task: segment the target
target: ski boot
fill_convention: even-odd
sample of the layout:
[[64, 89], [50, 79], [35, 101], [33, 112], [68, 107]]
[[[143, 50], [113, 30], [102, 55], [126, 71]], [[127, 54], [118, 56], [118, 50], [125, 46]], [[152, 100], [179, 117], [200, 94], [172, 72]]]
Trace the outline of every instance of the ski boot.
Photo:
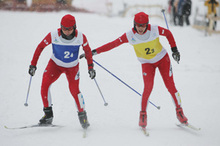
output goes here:
[[145, 128], [147, 125], [147, 115], [146, 111], [140, 111], [139, 125], [140, 127]]
[[40, 122], [39, 125], [47, 125], [52, 124], [53, 118], [53, 114], [52, 107], [47, 107], [43, 109], [43, 110], [45, 114], [39, 121]]
[[188, 120], [185, 116], [181, 107], [177, 107], [179, 108], [176, 108], [177, 119], [181, 122], [180, 123], [184, 124], [188, 124]]
[[84, 112], [78, 112], [78, 115], [80, 123], [82, 127], [82, 128], [86, 129], [91, 125], [88, 123], [86, 111], [82, 111]]

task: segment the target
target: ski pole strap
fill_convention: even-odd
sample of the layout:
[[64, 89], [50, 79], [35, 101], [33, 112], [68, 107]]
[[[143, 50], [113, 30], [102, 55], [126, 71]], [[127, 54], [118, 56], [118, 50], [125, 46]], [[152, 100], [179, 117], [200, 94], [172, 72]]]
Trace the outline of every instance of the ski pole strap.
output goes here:
[[[129, 88], [140, 96], [142, 96], [142, 95], [130, 86], [123, 81], [115, 75], [108, 70], [100, 64], [93, 59], [93, 63], [94, 61], [95, 63], [106, 71], [117, 79]], [[155, 104], [150, 101], [148, 102], [150, 103], [158, 109], [160, 109], [160, 106], [156, 106]]]

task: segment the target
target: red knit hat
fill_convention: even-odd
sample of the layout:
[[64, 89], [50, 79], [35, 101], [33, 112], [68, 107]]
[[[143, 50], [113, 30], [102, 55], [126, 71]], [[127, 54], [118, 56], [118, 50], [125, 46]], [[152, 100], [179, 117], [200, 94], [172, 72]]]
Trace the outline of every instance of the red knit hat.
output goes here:
[[68, 28], [69, 27], [74, 27], [74, 25], [76, 25], [75, 17], [69, 14], [68, 14], [64, 16], [63, 17], [61, 21], [61, 25]]
[[147, 14], [143, 12], [140, 12], [136, 14], [135, 13], [134, 22], [140, 24], [145, 24], [149, 22], [149, 19]]

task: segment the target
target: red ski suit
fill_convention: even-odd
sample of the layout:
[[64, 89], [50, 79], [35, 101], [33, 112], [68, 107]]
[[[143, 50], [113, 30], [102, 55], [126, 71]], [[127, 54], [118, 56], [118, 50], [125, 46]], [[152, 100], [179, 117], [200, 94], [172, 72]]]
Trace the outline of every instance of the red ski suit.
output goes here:
[[181, 106], [181, 102], [179, 94], [176, 88], [174, 83], [171, 64], [170, 59], [166, 51], [160, 43], [159, 40], [159, 35], [165, 36], [169, 42], [170, 46], [172, 47], [176, 47], [176, 44], [172, 34], [169, 30], [158, 26], [148, 24], [148, 26], [147, 30], [144, 35], [139, 35], [134, 29], [134, 28], [128, 32], [125, 33], [120, 37], [115, 40], [104, 45], [96, 49], [97, 53], [97, 54], [108, 51], [124, 43], [129, 43], [133, 46], [138, 59], [141, 63], [142, 65], [142, 69], [144, 84], [144, 90], [142, 96], [142, 104], [141, 109], [142, 111], [146, 111], [149, 98], [150, 95], [153, 87], [156, 67], [157, 68], [158, 68], [165, 84], [165, 85], [172, 97], [176, 107], [180, 107]]
[[78, 59], [79, 47], [82, 46], [85, 53], [88, 65], [88, 69], [92, 69], [93, 67], [92, 53], [86, 37], [85, 35], [80, 32], [76, 30], [75, 36], [72, 40], [68, 41], [69, 40], [64, 40], [61, 35], [61, 29], [49, 33], [40, 43], [37, 47], [34, 54], [31, 64], [32, 65], [36, 66], [40, 55], [44, 48], [50, 44], [52, 44], [53, 52], [52, 56], [44, 72], [42, 81], [41, 92], [42, 99], [44, 107], [48, 107], [52, 106], [50, 93], [49, 89], [52, 83], [56, 81], [62, 73], [65, 73], [69, 84], [69, 89], [71, 93], [74, 98], [79, 112], [82, 112], [84, 109], [84, 100], [82, 94], [80, 93], [79, 86], [79, 64]]

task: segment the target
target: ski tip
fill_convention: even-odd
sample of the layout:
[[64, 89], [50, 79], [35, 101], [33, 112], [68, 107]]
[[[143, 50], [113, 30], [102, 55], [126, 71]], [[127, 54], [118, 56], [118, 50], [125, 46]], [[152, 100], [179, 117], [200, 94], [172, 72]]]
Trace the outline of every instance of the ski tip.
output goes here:
[[188, 125], [188, 127], [197, 131], [200, 131], [202, 129], [200, 127], [196, 127], [191, 125]]
[[86, 134], [83, 134], [83, 138], [86, 138]]
[[145, 134], [146, 136], [150, 136], [150, 135], [147, 131]]
[[87, 136], [87, 128], [83, 129], [83, 138], [86, 138]]
[[183, 127], [184, 126], [194, 130], [199, 131], [202, 129], [197, 127], [196, 127], [188, 123], [189, 124], [185, 124], [181, 123], [179, 124], [175, 124], [179, 127]]
[[141, 127], [142, 130], [145, 136], [149, 136], [150, 135], [149, 132], [145, 129], [147, 128]]

